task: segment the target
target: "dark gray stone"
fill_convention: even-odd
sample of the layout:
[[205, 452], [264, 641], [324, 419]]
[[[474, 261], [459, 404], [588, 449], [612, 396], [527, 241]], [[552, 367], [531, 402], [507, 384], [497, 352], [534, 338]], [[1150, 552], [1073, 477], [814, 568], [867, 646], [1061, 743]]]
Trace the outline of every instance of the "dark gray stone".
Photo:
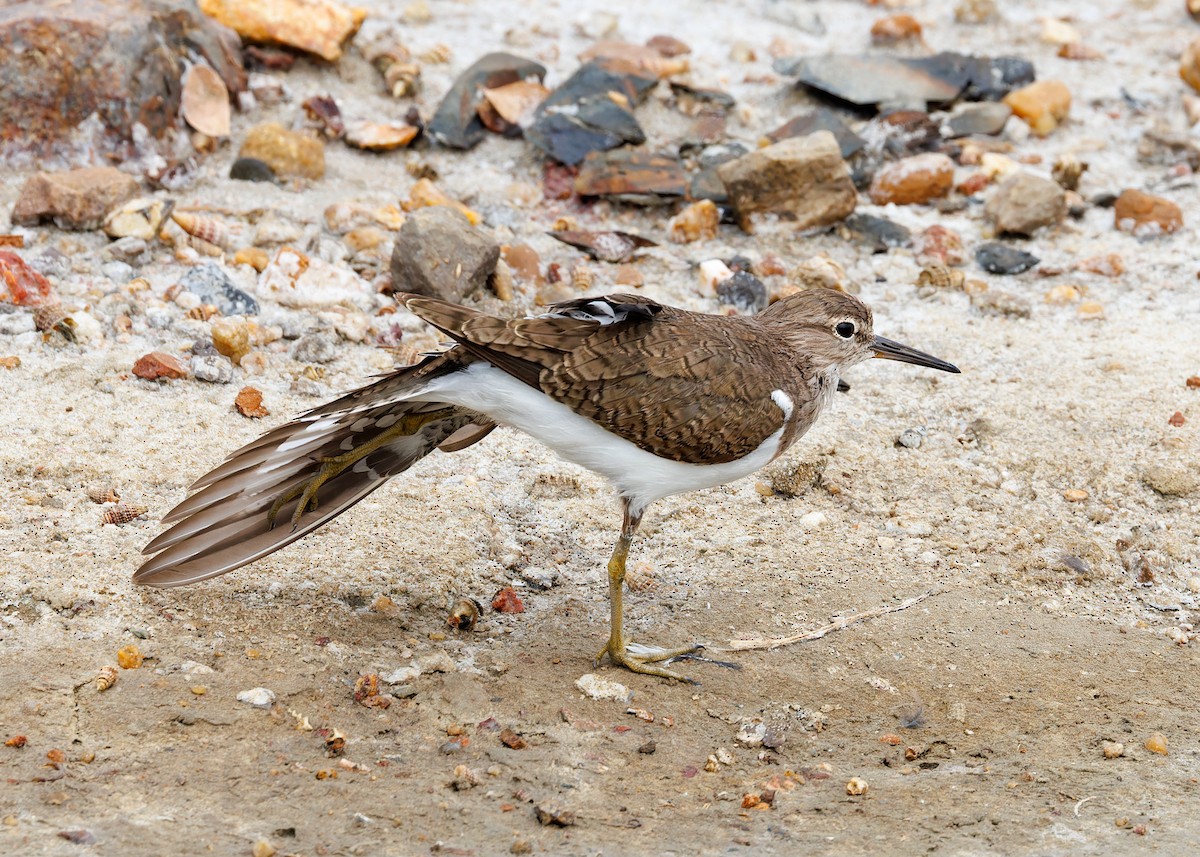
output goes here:
[[259, 313], [259, 307], [254, 298], [237, 287], [218, 265], [211, 263], [189, 269], [180, 282], [181, 286], [198, 297], [203, 303], [217, 306], [223, 315], [253, 315]]
[[448, 207], [436, 206], [416, 210], [409, 215], [395, 240], [391, 266], [395, 290], [431, 296], [458, 303], [469, 294], [484, 287], [499, 258], [500, 247], [472, 225], [462, 214]]
[[839, 227], [845, 236], [867, 246], [875, 253], [882, 253], [891, 248], [906, 247], [911, 244], [911, 231], [902, 225], [879, 216], [863, 213], [856, 213], [847, 218]]
[[426, 130], [441, 144], [452, 148], [469, 149], [481, 142], [487, 132], [477, 113], [482, 97], [482, 89], [493, 88], [531, 78], [544, 79], [546, 68], [535, 62], [503, 52], [494, 52], [483, 56], [459, 76], [438, 107]]
[[765, 285], [751, 274], [745, 271], [738, 271], [715, 286], [719, 301], [735, 308], [740, 314], [749, 315], [756, 314], [768, 306], [768, 297]]
[[976, 252], [976, 261], [982, 268], [990, 273], [1004, 275], [1018, 274], [1030, 269], [1039, 263], [1040, 259], [1032, 254], [998, 242], [989, 242], [980, 246]]

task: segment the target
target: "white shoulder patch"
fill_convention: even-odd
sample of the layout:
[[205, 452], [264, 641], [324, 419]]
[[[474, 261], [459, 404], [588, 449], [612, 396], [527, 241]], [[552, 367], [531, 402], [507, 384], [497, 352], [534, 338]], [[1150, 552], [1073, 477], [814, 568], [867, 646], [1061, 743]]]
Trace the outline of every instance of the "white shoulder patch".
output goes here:
[[794, 403], [792, 399], [786, 392], [781, 389], [777, 389], [772, 392], [771, 397], [773, 401], [780, 409], [783, 412], [785, 421], [791, 418], [794, 408]]

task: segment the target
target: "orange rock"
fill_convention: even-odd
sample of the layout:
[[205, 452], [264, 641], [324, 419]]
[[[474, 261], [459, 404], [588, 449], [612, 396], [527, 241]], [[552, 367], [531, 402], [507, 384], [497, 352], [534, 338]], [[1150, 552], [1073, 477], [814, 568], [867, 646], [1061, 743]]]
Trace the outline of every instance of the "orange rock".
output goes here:
[[508, 613], [523, 613], [525, 608], [520, 598], [512, 587], [507, 587], [497, 592], [491, 603], [492, 608], [497, 612]]
[[502, 255], [504, 260], [519, 280], [531, 283], [541, 283], [543, 279], [540, 270], [540, 259], [536, 250], [526, 243], [502, 247]]
[[1194, 39], [1186, 48], [1181, 57], [1179, 73], [1182, 79], [1195, 90], [1200, 91], [1200, 39]]
[[39, 273], [32, 268], [17, 254], [7, 251], [0, 251], [0, 303], [10, 302], [18, 306], [41, 306], [55, 301], [50, 283]]
[[958, 192], [965, 196], [973, 196], [981, 192], [988, 187], [991, 181], [990, 177], [986, 173], [978, 172], [969, 176], [960, 183], [957, 188]]
[[870, 33], [873, 43], [877, 45], [889, 45], [908, 40], [920, 40], [922, 36], [922, 28], [919, 22], [912, 16], [905, 14], [898, 14], [879, 19], [872, 25]]
[[1120, 195], [1114, 206], [1114, 223], [1117, 229], [1142, 237], [1172, 233], [1183, 227], [1181, 208], [1172, 201], [1134, 189], [1127, 189]]
[[270, 412], [262, 405], [263, 395], [261, 391], [253, 387], [248, 386], [240, 390], [235, 399], [235, 407], [243, 416], [256, 419], [267, 416]]
[[320, 179], [325, 173], [324, 145], [321, 140], [308, 135], [288, 130], [278, 123], [263, 123], [252, 128], [248, 131], [239, 153], [241, 158], [255, 158], [268, 164], [277, 175], [287, 177], [296, 176], [311, 179]]
[[341, 56], [341, 45], [355, 34], [367, 16], [366, 9], [345, 6], [333, 0], [200, 0], [199, 5], [202, 12], [234, 30], [246, 40], [284, 45], [312, 53], [332, 63]]
[[1181, 411], [1177, 411], [1168, 419], [1168, 423], [1175, 428], [1182, 427], [1187, 421]]
[[135, 376], [148, 380], [173, 380], [187, 377], [187, 372], [175, 357], [160, 351], [154, 351], [143, 356], [136, 361], [132, 371]]
[[1058, 80], [1041, 80], [1010, 93], [1002, 100], [1012, 109], [1013, 113], [1025, 121], [1036, 135], [1044, 137], [1054, 131], [1061, 122], [1065, 120], [1069, 113], [1071, 102], [1071, 94], [1066, 85]]
[[669, 222], [669, 239], [675, 243], [689, 243], [699, 240], [710, 240], [717, 236], [720, 220], [720, 213], [715, 203], [710, 200], [701, 200], [686, 207]]
[[892, 203], [903, 205], [924, 203], [947, 195], [953, 186], [954, 163], [947, 155], [936, 153], [926, 153], [905, 158], [888, 165], [876, 173], [869, 192], [871, 200], [878, 205]]

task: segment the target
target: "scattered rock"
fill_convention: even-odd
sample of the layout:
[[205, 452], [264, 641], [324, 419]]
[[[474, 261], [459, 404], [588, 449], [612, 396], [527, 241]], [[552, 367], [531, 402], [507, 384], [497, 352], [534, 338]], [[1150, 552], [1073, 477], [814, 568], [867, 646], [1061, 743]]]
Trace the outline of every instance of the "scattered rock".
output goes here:
[[1024, 171], [1013, 174], [1002, 182], [985, 205], [984, 213], [999, 234], [1009, 233], [1028, 236], [1033, 234], [1038, 228], [1062, 222], [1067, 213], [1066, 192], [1058, 182]]
[[1173, 233], [1183, 227], [1182, 212], [1179, 206], [1170, 200], [1135, 189], [1127, 189], [1119, 196], [1114, 205], [1114, 222], [1117, 229], [1131, 233], [1138, 237], [1151, 237], [1156, 235]]
[[846, 794], [853, 796], [861, 796], [866, 794], [869, 790], [869, 786], [867, 782], [857, 777], [849, 779], [846, 785]]
[[455, 673], [458, 668], [454, 661], [445, 651], [436, 650], [414, 659], [413, 666], [419, 670], [421, 674], [442, 673]]
[[389, 151], [407, 146], [417, 137], [421, 129], [415, 126], [401, 123], [384, 123], [367, 120], [350, 120], [345, 125], [344, 139], [347, 144], [364, 150], [380, 152]]
[[753, 216], [761, 212], [777, 213], [793, 220], [797, 230], [836, 223], [853, 213], [857, 202], [857, 193], [834, 135], [827, 131], [819, 131], [806, 137], [789, 139], [758, 150], [721, 165], [717, 171], [727, 190], [743, 230], [753, 231]]
[[1042, 80], [1010, 93], [1004, 97], [1004, 103], [1010, 107], [1015, 115], [1024, 120], [1036, 135], [1044, 137], [1053, 132], [1068, 116], [1071, 103], [1071, 94], [1066, 85], [1058, 80]]
[[688, 189], [687, 177], [677, 157], [633, 150], [618, 150], [609, 152], [593, 151], [587, 155], [574, 182], [574, 191], [581, 196], [597, 196], [638, 205], [655, 205], [668, 204], [686, 196]]
[[458, 149], [469, 149], [481, 142], [487, 133], [478, 111], [484, 100], [483, 91], [534, 78], [539, 81], [544, 79], [546, 68], [538, 63], [508, 53], [497, 52], [484, 55], [459, 76], [439, 105], [427, 128], [430, 134], [443, 145]]
[[632, 112], [657, 82], [657, 75], [642, 70], [624, 59], [598, 58], [588, 61], [541, 103], [531, 126], [526, 129], [525, 138], [558, 162], [568, 165], [580, 164], [590, 153], [606, 151], [628, 143], [636, 145], [645, 142], [645, 135]]
[[409, 199], [403, 202], [402, 206], [405, 211], [414, 211], [420, 208], [443, 206], [455, 209], [466, 218], [473, 227], [482, 223], [482, 217], [477, 213], [459, 201], [450, 197], [443, 192], [428, 178], [423, 178], [417, 181], [410, 192]]
[[0, 303], [11, 303], [17, 306], [36, 307], [56, 303], [58, 299], [47, 279], [29, 265], [18, 255], [10, 251], [0, 250]]
[[431, 207], [412, 212], [401, 228], [395, 241], [391, 265], [391, 272], [396, 290], [436, 297], [459, 303], [468, 295], [484, 287], [499, 258], [500, 247], [476, 229], [458, 211], [444, 207]]
[[616, 682], [591, 673], [582, 675], [575, 683], [576, 688], [592, 699], [599, 700], [613, 700], [624, 703], [628, 701], [631, 695], [628, 687]]
[[231, 166], [229, 175], [230, 179], [245, 181], [274, 183], [276, 179], [274, 169], [266, 162], [257, 158], [247, 157], [239, 157]]
[[855, 240], [871, 249], [872, 253], [883, 253], [892, 248], [905, 247], [912, 243], [912, 235], [908, 228], [889, 219], [866, 213], [854, 213], [838, 226], [839, 234], [846, 238]]
[[909, 428], [901, 432], [896, 441], [897, 445], [905, 448], [914, 449], [920, 448], [926, 435], [926, 430], [923, 428]]
[[491, 602], [492, 609], [497, 612], [506, 613], [522, 613], [526, 610], [522, 601], [516, 592], [512, 587], [505, 587], [496, 593]]
[[160, 351], [156, 351], [147, 354], [138, 359], [135, 363], [132, 370], [135, 376], [148, 380], [175, 380], [187, 377], [187, 371], [175, 357]]
[[314, 332], [300, 337], [293, 346], [291, 352], [292, 358], [298, 362], [309, 365], [330, 363], [337, 358], [340, 350], [340, 343], [337, 337], [323, 332]]
[[99, 227], [110, 210], [136, 195], [139, 189], [137, 180], [113, 167], [98, 167], [52, 173], [40, 172], [26, 181], [11, 214], [12, 224], [28, 226], [36, 225], [44, 221], [52, 221], [62, 229], [90, 230]]
[[104, 218], [103, 229], [108, 236], [120, 240], [135, 239], [141, 241], [142, 251], [146, 248], [146, 242], [155, 240], [173, 207], [173, 203], [151, 197], [139, 197], [113, 208]]
[[947, 195], [953, 187], [954, 163], [947, 155], [936, 153], [924, 153], [905, 158], [890, 164], [877, 172], [872, 182], [869, 193], [873, 203], [878, 205], [895, 204], [899, 205], [922, 204]]
[[269, 411], [263, 405], [263, 393], [250, 385], [241, 389], [235, 398], [234, 405], [237, 411], [243, 416], [254, 419], [258, 419], [269, 415]]
[[866, 141], [847, 126], [838, 114], [827, 108], [821, 108], [796, 117], [767, 134], [765, 138], [774, 144], [790, 138], [807, 136], [817, 131], [823, 130], [831, 132], [837, 140], [842, 157], [848, 159], [864, 147]]
[[1105, 759], [1115, 759], [1124, 756], [1124, 746], [1121, 742], [1104, 741], [1102, 745], [1102, 752]]
[[191, 359], [189, 366], [192, 376], [200, 380], [212, 383], [227, 384], [232, 382], [233, 376], [233, 363], [227, 358], [217, 354], [196, 356]]
[[412, 666], [405, 666], [381, 676], [381, 680], [390, 685], [398, 685], [409, 684], [421, 675], [421, 671], [418, 667]]
[[342, 44], [355, 34], [367, 16], [366, 9], [345, 6], [335, 0], [199, 0], [201, 11], [234, 30], [247, 41], [287, 46], [313, 54], [329, 62], [338, 61], [342, 52]]
[[946, 60], [957, 55], [943, 54], [932, 57], [910, 59], [882, 56], [833, 55], [802, 58], [795, 70], [799, 78], [799, 84], [862, 107], [881, 105], [910, 107], [924, 109], [927, 104], [947, 104], [955, 100], [967, 85], [970, 75], [961, 63]]
[[757, 313], [766, 308], [768, 301], [768, 294], [765, 286], [758, 278], [746, 271], [738, 271], [716, 284], [716, 295], [721, 302], [735, 308], [739, 314], [750, 315]]
[[341, 305], [369, 306], [375, 288], [353, 272], [326, 262], [318, 257], [311, 257], [289, 246], [284, 246], [277, 251], [259, 278], [257, 289], [259, 296], [269, 296], [281, 305], [296, 308], [308, 308]]
[[196, 296], [202, 303], [216, 306], [224, 316], [241, 315], [256, 315], [260, 309], [254, 298], [237, 287], [234, 283], [216, 263], [208, 263], [190, 268], [180, 281], [182, 287]]
[[720, 212], [716, 204], [710, 200], [701, 200], [688, 206], [668, 222], [668, 236], [673, 243], [689, 243], [700, 240], [711, 240], [717, 236], [720, 222]]
[[216, 70], [229, 92], [244, 91], [246, 82], [237, 36], [200, 13], [192, 0], [90, 0], [86, 2], [44, 3], [7, 3], [0, 5], [0, 138], [4, 150], [93, 163], [109, 153], [127, 159], [138, 144], [133, 135], [138, 124], [156, 141], [177, 124], [181, 94], [180, 81], [187, 63], [201, 56]]
[[817, 255], [801, 263], [787, 273], [788, 283], [801, 289], [818, 288], [827, 288], [845, 292], [850, 290], [847, 275], [842, 265], [825, 255]]
[[265, 163], [275, 176], [304, 178], [316, 180], [323, 177], [325, 170], [324, 144], [316, 137], [286, 129], [281, 124], [271, 122], [255, 126], [248, 131], [239, 153], [239, 159], [253, 159]]
[[743, 747], [753, 748], [761, 746], [767, 733], [767, 728], [765, 724], [760, 721], [748, 721], [741, 724], [739, 730], [734, 737], [734, 741]]
[[976, 251], [976, 261], [982, 268], [990, 273], [1005, 275], [1018, 274], [1030, 269], [1040, 262], [1039, 258], [1029, 253], [998, 242], [988, 242], [979, 246]]
[[950, 139], [975, 135], [997, 135], [1002, 131], [1007, 120], [1013, 115], [1012, 110], [1007, 104], [1000, 102], [985, 102], [966, 106], [952, 114], [945, 126], [944, 134]]
[[1200, 493], [1200, 473], [1193, 467], [1179, 460], [1168, 460], [1146, 466], [1142, 473], [1142, 482], [1159, 494], [1166, 497], [1189, 497]]
[[965, 265], [968, 260], [963, 239], [956, 231], [940, 224], [934, 224], [920, 233], [914, 241], [914, 254], [918, 263], [924, 266], [938, 264], [953, 267]]
[[564, 809], [552, 804], [538, 804], [534, 809], [536, 818], [540, 825], [564, 827], [571, 826], [576, 823], [576, 817], [573, 811]]
[[1165, 736], [1159, 732], [1155, 732], [1145, 741], [1145, 748], [1151, 752], [1161, 755], [1168, 755], [1168, 742]]
[[239, 692], [236, 697], [238, 701], [257, 708], [267, 709], [273, 705], [276, 699], [276, 694], [271, 690], [264, 687], [258, 687], [251, 689]]

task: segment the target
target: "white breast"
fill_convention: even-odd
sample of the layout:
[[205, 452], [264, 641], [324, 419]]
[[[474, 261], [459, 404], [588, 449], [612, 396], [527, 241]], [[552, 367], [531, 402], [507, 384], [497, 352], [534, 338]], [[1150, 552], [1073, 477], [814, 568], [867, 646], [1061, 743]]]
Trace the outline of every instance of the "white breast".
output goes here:
[[[709, 465], [698, 465], [662, 458], [642, 449], [493, 366], [478, 361], [463, 371], [436, 378], [411, 398], [440, 400], [484, 413], [497, 422], [524, 431], [556, 451], [563, 458], [605, 476], [637, 510], [662, 497], [731, 482], [752, 473], [771, 461], [779, 450], [783, 427], [765, 439], [754, 451], [739, 460]], [[772, 397], [787, 417], [791, 401], [782, 391], [777, 391], [785, 401]]]

